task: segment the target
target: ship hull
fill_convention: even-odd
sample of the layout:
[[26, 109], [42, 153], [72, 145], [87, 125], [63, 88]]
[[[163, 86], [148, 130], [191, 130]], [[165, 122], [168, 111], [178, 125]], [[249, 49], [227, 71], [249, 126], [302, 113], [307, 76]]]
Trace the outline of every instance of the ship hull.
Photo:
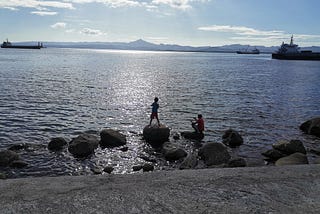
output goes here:
[[248, 52], [240, 51], [235, 52], [238, 54], [259, 54], [259, 52]]
[[320, 53], [305, 53], [291, 54], [287, 54], [273, 53], [272, 55], [272, 59], [287, 60], [310, 60], [319, 61], [320, 59]]
[[16, 46], [18, 45], [12, 46], [5, 46], [1, 45], [1, 48], [9, 48], [24, 49], [40, 49], [43, 47], [39, 46]]

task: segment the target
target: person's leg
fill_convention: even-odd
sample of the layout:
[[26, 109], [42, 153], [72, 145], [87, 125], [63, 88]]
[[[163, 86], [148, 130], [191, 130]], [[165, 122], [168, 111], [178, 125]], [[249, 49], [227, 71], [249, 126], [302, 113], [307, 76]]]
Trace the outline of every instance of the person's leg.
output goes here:
[[199, 133], [199, 131], [198, 126], [194, 123], [192, 123], [192, 127], [194, 128], [195, 132]]
[[160, 126], [160, 122], [158, 116], [158, 114], [156, 114], [156, 118], [158, 123], [159, 128]]

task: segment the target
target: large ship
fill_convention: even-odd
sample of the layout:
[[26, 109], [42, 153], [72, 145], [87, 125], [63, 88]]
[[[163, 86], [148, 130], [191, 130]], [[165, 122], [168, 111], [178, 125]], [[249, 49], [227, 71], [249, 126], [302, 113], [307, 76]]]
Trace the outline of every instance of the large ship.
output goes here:
[[237, 54], [260, 54], [260, 52], [257, 48], [251, 49], [253, 50], [248, 50], [248, 47], [246, 50], [242, 51], [238, 50], [240, 51], [236, 51]]
[[39, 49], [43, 48], [43, 44], [39, 42], [38, 43], [37, 45], [13, 45], [10, 41], [9, 43], [8, 39], [2, 43], [1, 48], [11, 48], [26, 49]]
[[310, 50], [301, 50], [300, 52], [300, 48], [297, 45], [293, 43], [293, 36], [291, 36], [291, 39], [290, 44], [285, 44], [284, 41], [276, 53], [272, 53], [272, 57], [273, 59], [288, 60], [320, 60], [320, 52], [313, 52]]

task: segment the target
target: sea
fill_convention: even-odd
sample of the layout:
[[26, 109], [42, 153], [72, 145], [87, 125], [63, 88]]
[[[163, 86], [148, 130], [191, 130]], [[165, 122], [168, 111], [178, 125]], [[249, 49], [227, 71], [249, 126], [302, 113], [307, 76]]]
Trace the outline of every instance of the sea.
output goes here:
[[[144, 127], [149, 124], [152, 103], [155, 97], [159, 97], [159, 121], [171, 129], [170, 141], [178, 144], [188, 152], [196, 152], [203, 143], [212, 142], [221, 143], [224, 132], [230, 128], [239, 132], [244, 140], [244, 144], [237, 148], [229, 149], [232, 156], [245, 158], [249, 167], [268, 165], [261, 153], [270, 149], [277, 141], [300, 139], [308, 150], [320, 148], [320, 139], [306, 135], [299, 130], [299, 125], [307, 120], [320, 115], [320, 61], [291, 61], [271, 59], [271, 54], [248, 55], [238, 55], [234, 53], [166, 52], [85, 49], [45, 48], [40, 50], [0, 49], [0, 151], [17, 144], [29, 144], [28, 148], [17, 151], [21, 158], [28, 166], [21, 169], [6, 168], [2, 167], [0, 171], [5, 172], [9, 178], [70, 175], [92, 175], [96, 169], [102, 169], [107, 166], [112, 166], [115, 174], [139, 173], [132, 170], [133, 166], [151, 161], [156, 170], [177, 170], [179, 162], [166, 162], [160, 152], [156, 151], [143, 140], [142, 133]], [[97, 148], [94, 155], [84, 159], [74, 158], [66, 148], [59, 152], [51, 152], [46, 148], [51, 138], [62, 137], [69, 141], [82, 133], [89, 133], [99, 136], [99, 132], [106, 128], [117, 130], [126, 135], [128, 151], [122, 151], [118, 148]], [[185, 131], [192, 131], [190, 120], [198, 114], [202, 114], [205, 122], [205, 137], [201, 142], [184, 139], [174, 140], [172, 135]], [[308, 158], [311, 163], [317, 157], [308, 151]]]

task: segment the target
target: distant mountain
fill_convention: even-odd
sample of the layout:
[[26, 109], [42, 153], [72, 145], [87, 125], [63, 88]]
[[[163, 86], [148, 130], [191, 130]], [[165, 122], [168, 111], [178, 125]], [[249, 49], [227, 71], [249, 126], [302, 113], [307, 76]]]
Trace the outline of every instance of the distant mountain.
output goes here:
[[[276, 46], [269, 47], [261, 46], [255, 46], [236, 44], [220, 46], [213, 47], [209, 46], [196, 47], [188, 46], [184, 46], [172, 44], [157, 44], [151, 43], [141, 39], [127, 43], [123, 42], [43, 42], [45, 47], [66, 48], [75, 48], [98, 49], [105, 49], [128, 50], [137, 50], [160, 51], [173, 51], [196, 52], [226, 52], [233, 53], [240, 50], [251, 50], [255, 48], [259, 49], [261, 53], [271, 53], [276, 51], [280, 47]], [[320, 47], [316, 46], [310, 47], [302, 47], [301, 50], [311, 50], [315, 52], [320, 52]], [[13, 44], [22, 45], [33, 45], [38, 43], [36, 42], [20, 42]]]

